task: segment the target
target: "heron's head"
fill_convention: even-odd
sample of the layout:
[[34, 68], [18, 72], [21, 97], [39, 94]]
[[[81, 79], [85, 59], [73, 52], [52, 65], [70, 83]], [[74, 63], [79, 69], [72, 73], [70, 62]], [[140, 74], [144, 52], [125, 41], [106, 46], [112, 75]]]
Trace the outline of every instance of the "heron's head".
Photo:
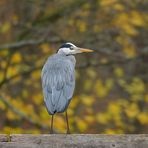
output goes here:
[[78, 47], [73, 44], [69, 42], [64, 44], [59, 48], [58, 53], [62, 53], [66, 55], [71, 55], [79, 53], [88, 52], [92, 52], [94, 51], [90, 49], [82, 48]]

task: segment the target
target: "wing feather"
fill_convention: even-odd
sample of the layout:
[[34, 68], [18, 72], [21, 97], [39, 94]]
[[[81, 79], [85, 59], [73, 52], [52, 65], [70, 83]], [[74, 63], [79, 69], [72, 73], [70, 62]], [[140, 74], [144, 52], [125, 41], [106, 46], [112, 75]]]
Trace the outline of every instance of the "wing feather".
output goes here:
[[49, 58], [45, 64], [42, 71], [42, 85], [43, 89], [44, 99], [47, 109], [50, 114], [54, 114], [56, 112], [63, 112], [67, 107], [72, 97], [74, 90], [75, 85], [74, 70], [74, 64], [69, 60], [63, 58], [56, 60], [53, 58]]

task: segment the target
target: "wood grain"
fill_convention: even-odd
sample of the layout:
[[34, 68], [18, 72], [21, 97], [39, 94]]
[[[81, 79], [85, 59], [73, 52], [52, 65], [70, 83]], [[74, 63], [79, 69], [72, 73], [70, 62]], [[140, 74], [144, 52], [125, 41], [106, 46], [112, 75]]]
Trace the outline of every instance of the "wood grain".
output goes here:
[[16, 134], [6, 135], [2, 134], [1, 136], [0, 134], [0, 148], [51, 148], [49, 147], [54, 148], [148, 148], [148, 136], [147, 134], [131, 135], [109, 135], [89, 134], [73, 134], [69, 135], [63, 134], [43, 135], [20, 134]]

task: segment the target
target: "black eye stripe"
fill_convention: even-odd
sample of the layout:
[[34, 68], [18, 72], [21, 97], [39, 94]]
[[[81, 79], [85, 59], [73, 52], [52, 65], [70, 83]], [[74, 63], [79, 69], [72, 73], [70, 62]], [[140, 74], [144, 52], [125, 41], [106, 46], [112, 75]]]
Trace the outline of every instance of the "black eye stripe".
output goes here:
[[64, 44], [59, 48], [67, 48], [74, 47], [72, 45], [68, 44]]

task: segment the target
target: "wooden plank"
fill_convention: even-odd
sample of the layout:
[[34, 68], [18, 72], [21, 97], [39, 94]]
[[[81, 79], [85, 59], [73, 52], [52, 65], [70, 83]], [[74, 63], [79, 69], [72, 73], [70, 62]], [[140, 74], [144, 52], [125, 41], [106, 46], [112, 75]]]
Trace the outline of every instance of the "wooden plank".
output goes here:
[[109, 135], [89, 134], [73, 134], [69, 135], [63, 134], [43, 135], [35, 135], [23, 134], [15, 135], [17, 134], [13, 134], [11, 135], [10, 136], [10, 142], [0, 142], [0, 148], [12, 148], [10, 147], [19, 148], [51, 148], [49, 147], [55, 148], [59, 148], [57, 147], [64, 148], [79, 148], [79, 147], [93, 148], [97, 147], [98, 148], [148, 148], [148, 135]]
[[4, 134], [0, 134], [0, 142], [8, 142], [9, 138], [9, 135]]

